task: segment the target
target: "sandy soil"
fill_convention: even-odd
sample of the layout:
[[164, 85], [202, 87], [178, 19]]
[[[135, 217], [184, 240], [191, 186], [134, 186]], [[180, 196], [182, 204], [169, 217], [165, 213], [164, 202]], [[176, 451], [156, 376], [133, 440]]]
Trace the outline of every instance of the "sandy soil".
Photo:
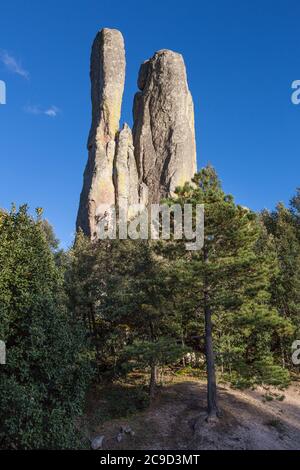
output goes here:
[[[105, 435], [103, 449], [110, 450], [115, 449], [172, 450], [235, 449], [300, 449], [300, 385], [295, 383], [286, 390], [282, 391], [270, 388], [259, 388], [255, 390], [239, 391], [226, 386], [219, 386], [219, 403], [223, 416], [217, 423], [207, 424], [205, 420], [206, 413], [205, 408], [206, 395], [205, 384], [196, 380], [188, 378], [180, 383], [172, 383], [165, 387], [155, 403], [147, 410], [137, 414], [126, 420], [113, 420], [93, 429], [90, 437], [97, 435]], [[125, 435], [121, 442], [117, 442], [116, 437], [121, 425], [129, 425], [134, 432], [135, 436]]]

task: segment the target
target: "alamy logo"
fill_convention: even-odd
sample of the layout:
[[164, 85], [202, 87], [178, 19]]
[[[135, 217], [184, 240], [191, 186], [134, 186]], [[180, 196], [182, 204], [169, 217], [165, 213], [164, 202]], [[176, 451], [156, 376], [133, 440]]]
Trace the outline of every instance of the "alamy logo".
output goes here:
[[97, 220], [96, 235], [96, 239], [129, 239], [134, 240], [141, 239], [146, 240], [150, 239], [155, 240], [161, 239], [168, 240], [172, 237], [176, 240], [184, 239], [190, 243], [185, 243], [186, 250], [199, 250], [203, 247], [204, 241], [204, 204], [185, 204], [182, 208], [180, 204], [174, 204], [170, 206], [166, 204], [152, 204], [147, 207], [142, 204], [127, 205], [120, 201], [117, 209], [116, 205], [102, 204], [99, 205], [96, 212], [96, 222]]
[[291, 100], [294, 105], [298, 105], [300, 102], [300, 80], [294, 80], [291, 86], [294, 91], [291, 96]]
[[6, 346], [4, 341], [0, 340], [0, 366], [2, 363], [2, 365], [6, 364]]
[[5, 105], [6, 103], [6, 85], [4, 81], [0, 80], [0, 105]]

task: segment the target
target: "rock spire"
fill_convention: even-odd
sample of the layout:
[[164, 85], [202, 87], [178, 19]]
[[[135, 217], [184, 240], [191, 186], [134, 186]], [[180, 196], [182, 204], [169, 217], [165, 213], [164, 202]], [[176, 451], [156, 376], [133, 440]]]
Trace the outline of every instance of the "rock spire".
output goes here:
[[91, 80], [92, 122], [88, 142], [88, 160], [84, 174], [84, 180], [77, 219], [77, 229], [81, 228], [86, 235], [93, 239], [97, 238], [97, 224], [107, 211], [107, 207], [129, 207], [128, 219], [135, 215], [130, 210], [130, 206], [137, 203], [146, 204], [160, 202], [161, 198], [174, 194], [175, 188], [191, 180], [196, 170], [196, 154], [193, 103], [188, 87], [184, 62], [181, 55], [169, 50], [162, 50], [155, 53], [153, 57], [141, 65], [138, 80], [139, 91], [135, 95], [133, 108], [134, 120], [133, 133], [126, 123], [120, 131], [119, 126], [125, 79], [125, 53], [123, 35], [117, 30], [104, 28], [97, 34], [92, 47], [90, 74]]

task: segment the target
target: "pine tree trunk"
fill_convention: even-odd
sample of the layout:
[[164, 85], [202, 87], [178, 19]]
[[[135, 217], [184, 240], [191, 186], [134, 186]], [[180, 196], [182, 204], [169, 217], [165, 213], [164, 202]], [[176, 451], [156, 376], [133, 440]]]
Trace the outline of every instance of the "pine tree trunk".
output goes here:
[[[156, 392], [157, 376], [157, 366], [154, 359], [152, 359], [150, 365], [151, 369], [150, 376], [149, 393], [150, 399], [150, 403], [152, 402], [155, 397]], [[155, 340], [154, 327], [152, 321], [150, 320], [149, 324], [151, 341], [154, 342]]]
[[[182, 358], [182, 364], [185, 369], [186, 366], [186, 360], [184, 355]], [[182, 348], [186, 347], [185, 346], [183, 332], [182, 335], [181, 340]]]
[[151, 365], [150, 382], [149, 387], [150, 403], [154, 400], [156, 392], [157, 371], [157, 366], [154, 364]]
[[217, 389], [216, 384], [215, 363], [213, 347], [212, 336], [212, 327], [211, 312], [210, 308], [207, 304], [205, 307], [205, 347], [206, 355], [207, 377], [207, 400], [208, 412], [207, 421], [213, 420], [218, 417], [219, 413], [217, 402]]
[[[206, 357], [207, 379], [207, 412], [208, 410], [207, 422], [212, 421], [218, 418], [220, 414], [217, 404], [217, 390], [216, 383], [215, 362], [215, 358], [213, 349], [212, 328], [212, 314], [210, 305], [209, 300], [209, 292], [207, 284], [204, 287], [204, 304], [205, 326], [205, 351]], [[204, 249], [204, 260], [206, 264], [208, 261], [208, 254], [206, 249]]]

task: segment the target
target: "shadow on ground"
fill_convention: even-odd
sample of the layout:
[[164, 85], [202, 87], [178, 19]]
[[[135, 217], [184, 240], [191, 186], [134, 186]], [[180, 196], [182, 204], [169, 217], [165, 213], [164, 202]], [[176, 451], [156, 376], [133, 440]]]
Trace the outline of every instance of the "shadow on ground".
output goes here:
[[[91, 406], [87, 416], [85, 425], [90, 438], [100, 434], [105, 436], [103, 449], [107, 450], [120, 449], [166, 450], [245, 449], [300, 449], [300, 391], [293, 393], [292, 398], [287, 395], [286, 402], [264, 402], [262, 391], [239, 391], [219, 386], [219, 404], [222, 411], [222, 418], [216, 424], [207, 424], [205, 420], [206, 414], [206, 389], [205, 384], [193, 379], [188, 379], [179, 383], [173, 383], [165, 386], [152, 406], [145, 409], [146, 403], [143, 388], [123, 390], [119, 388], [118, 392], [111, 391], [109, 396], [124, 394], [124, 403], [132, 400], [132, 408], [131, 412], [122, 417], [122, 411], [108, 421], [97, 418], [97, 414], [101, 413], [107, 404], [105, 400], [98, 396]], [[116, 437], [119, 431], [120, 426], [129, 425], [134, 432], [134, 436], [128, 435], [123, 436], [121, 442], [117, 442]], [[141, 394], [140, 410], [136, 406], [136, 395]]]

